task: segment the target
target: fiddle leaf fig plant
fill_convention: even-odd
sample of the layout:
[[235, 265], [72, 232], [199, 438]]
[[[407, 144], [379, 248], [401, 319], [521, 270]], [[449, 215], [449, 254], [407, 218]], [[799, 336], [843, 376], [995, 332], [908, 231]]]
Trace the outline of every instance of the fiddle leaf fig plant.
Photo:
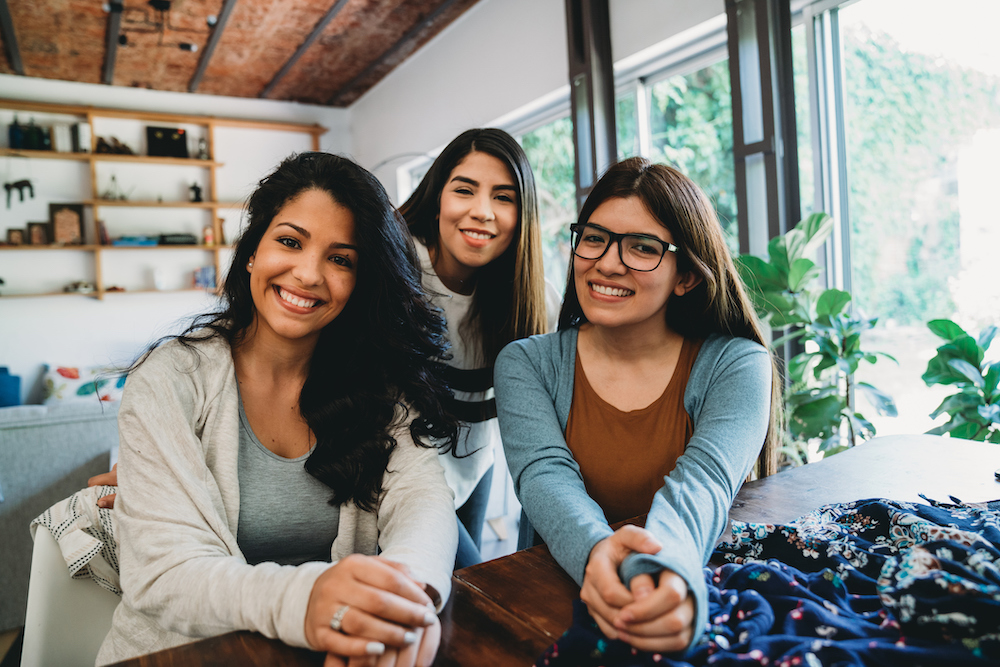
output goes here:
[[996, 443], [1000, 442], [1000, 361], [986, 362], [985, 355], [997, 333], [997, 326], [989, 326], [975, 338], [951, 320], [941, 319], [927, 323], [932, 332], [947, 342], [937, 348], [937, 355], [930, 360], [922, 378], [927, 385], [955, 385], [959, 391], [945, 398], [930, 416], [935, 419], [945, 413], [951, 418], [946, 423], [932, 429], [928, 433]]
[[880, 356], [892, 359], [888, 354], [862, 350], [862, 334], [876, 325], [877, 318], [868, 318], [850, 308], [852, 298], [849, 293], [838, 289], [822, 289], [819, 285], [820, 269], [812, 258], [833, 231], [833, 219], [825, 213], [815, 213], [799, 222], [794, 228], [768, 242], [768, 261], [752, 255], [739, 255], [736, 265], [749, 290], [759, 316], [770, 327], [785, 332], [771, 344], [776, 348], [789, 341], [799, 340], [804, 350], [790, 359], [786, 367], [785, 414], [787, 425], [783, 454], [787, 464], [796, 465], [806, 462], [809, 444], [818, 440], [818, 449], [824, 456], [836, 453], [874, 435], [875, 429], [871, 422], [852, 406], [852, 391], [857, 390], [863, 393], [878, 414], [892, 416], [897, 414], [895, 403], [888, 394], [867, 383], [853, 381], [853, 375], [862, 362], [874, 364]]

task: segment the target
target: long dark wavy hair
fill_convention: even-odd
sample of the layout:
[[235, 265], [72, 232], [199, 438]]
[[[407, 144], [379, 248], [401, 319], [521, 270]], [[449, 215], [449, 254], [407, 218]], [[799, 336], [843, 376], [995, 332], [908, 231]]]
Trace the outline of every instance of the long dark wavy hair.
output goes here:
[[[397, 426], [396, 407], [405, 403], [416, 415], [409, 428], [416, 444], [452, 450], [457, 440], [458, 423], [444, 406], [451, 394], [441, 375], [442, 368], [431, 360], [447, 354], [446, 327], [439, 310], [430, 304], [422, 291], [418, 259], [407, 229], [376, 177], [345, 157], [310, 151], [287, 158], [258, 184], [248, 203], [248, 225], [235, 244], [231, 265], [222, 289], [220, 309], [197, 317], [183, 333], [175, 337], [187, 345], [210, 336], [221, 336], [234, 348], [247, 336], [256, 316], [247, 265], [276, 214], [290, 201], [307, 190], [324, 191], [352, 213], [359, 257], [356, 285], [343, 311], [321, 331], [299, 399], [299, 410], [318, 442], [305, 464], [306, 471], [333, 489], [332, 506], [352, 501], [361, 509], [371, 511], [377, 507], [383, 477], [396, 442], [390, 433]], [[433, 437], [435, 446], [423, 443]]]
[[[622, 161], [609, 168], [593, 188], [581, 210], [578, 221], [585, 224], [600, 204], [612, 198], [638, 198], [649, 212], [669, 231], [678, 250], [676, 254], [678, 271], [697, 275], [701, 282], [682, 296], [671, 296], [666, 311], [666, 323], [671, 330], [689, 339], [702, 339], [713, 333], [750, 339], [768, 348], [768, 341], [733, 261], [714, 208], [701, 189], [690, 179], [674, 168], [634, 156]], [[764, 476], [776, 472], [782, 403], [780, 378], [772, 355], [772, 385], [769, 429], [758, 463], [757, 475]], [[575, 256], [571, 256], [565, 296], [559, 319], [559, 330], [579, 325], [588, 321], [580, 305], [573, 273]]]
[[433, 252], [437, 250], [439, 239], [439, 219], [441, 194], [453, 169], [472, 152], [481, 152], [493, 156], [505, 164], [513, 177], [519, 209], [518, 224], [515, 236], [507, 250], [497, 259], [477, 271], [475, 292], [470, 310], [461, 330], [475, 332], [468, 340], [479, 338], [481, 361], [491, 367], [500, 350], [511, 341], [546, 331], [546, 307], [540, 231], [534, 177], [523, 148], [508, 134], [499, 128], [469, 129], [451, 141], [436, 159], [412, 195], [399, 209], [407, 223], [412, 234]]

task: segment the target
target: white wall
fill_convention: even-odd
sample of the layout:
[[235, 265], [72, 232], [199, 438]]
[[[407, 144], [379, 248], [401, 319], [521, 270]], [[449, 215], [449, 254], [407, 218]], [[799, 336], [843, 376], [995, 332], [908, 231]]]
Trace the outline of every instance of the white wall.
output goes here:
[[[351, 107], [351, 132], [355, 159], [368, 168], [390, 161], [374, 171], [392, 195], [396, 192], [396, 169], [414, 156], [400, 154], [429, 152], [441, 147], [466, 128], [488, 126], [530, 105], [534, 101], [567, 86], [568, 66], [564, 0], [482, 0], [385, 78]], [[610, 0], [613, 58], [618, 62], [705, 21], [724, 14], [724, 0]]]
[[[22, 400], [36, 402], [40, 399], [43, 364], [79, 366], [129, 362], [148, 343], [177, 329], [179, 319], [212, 308], [213, 298], [199, 292], [176, 293], [108, 294], [103, 301], [75, 295], [31, 298], [0, 298], [0, 363], [22, 378]], [[0, 75], [0, 98], [162, 112], [319, 124], [329, 129], [319, 140], [323, 150], [350, 154], [349, 111], [293, 103], [166, 92]], [[309, 149], [308, 134], [218, 128], [216, 157], [231, 166], [218, 169], [218, 199], [225, 201], [240, 200], [250, 192], [254, 183], [290, 151]], [[0, 252], [0, 277], [7, 279], [7, 294], [14, 293], [25, 272], [37, 274], [36, 284], [43, 285], [62, 269], [80, 273], [73, 265], [92, 261], [86, 253], [32, 251], [20, 253]], [[188, 262], [206, 264], [203, 251], [165, 251], [137, 254], [141, 261], [130, 267], [128, 258], [105, 259], [106, 270], [118, 271], [123, 283], [157, 261], [176, 265]], [[61, 176], [62, 162], [34, 160], [30, 162], [37, 200], [24, 203], [30, 206], [65, 188], [80, 190], [80, 184], [69, 185]], [[20, 219], [4, 208], [0, 210], [0, 234], [8, 227], [19, 227]], [[25, 164], [13, 158], [0, 158], [0, 173], [11, 175]], [[225, 213], [227, 236], [232, 238], [239, 226], [238, 216]], [[129, 170], [119, 168], [118, 179], [128, 188]], [[71, 200], [89, 197], [89, 178], [84, 178], [86, 196], [58, 195]], [[98, 173], [102, 188], [107, 176]], [[27, 113], [21, 112], [18, 119], [26, 120]]]

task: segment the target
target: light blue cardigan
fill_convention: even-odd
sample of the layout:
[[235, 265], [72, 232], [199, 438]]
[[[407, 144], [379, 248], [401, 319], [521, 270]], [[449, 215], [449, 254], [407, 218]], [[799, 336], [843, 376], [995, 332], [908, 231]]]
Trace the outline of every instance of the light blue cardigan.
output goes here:
[[[639, 573], [657, 573], [667, 567], [685, 579], [696, 601], [695, 644], [707, 622], [707, 589], [701, 572], [726, 525], [729, 507], [760, 452], [768, 428], [772, 368], [766, 348], [748, 339], [712, 335], [704, 342], [693, 365], [684, 396], [684, 407], [693, 420], [693, 434], [685, 451], [653, 500], [645, 526], [664, 546], [656, 556], [634, 554], [626, 558], [619, 572], [626, 583]], [[613, 533], [599, 505], [588, 496], [580, 470], [566, 444], [564, 434], [572, 400], [578, 328], [516, 341], [503, 348], [495, 364], [495, 388], [502, 439], [517, 495], [529, 519], [559, 564], [581, 585], [591, 548]]]

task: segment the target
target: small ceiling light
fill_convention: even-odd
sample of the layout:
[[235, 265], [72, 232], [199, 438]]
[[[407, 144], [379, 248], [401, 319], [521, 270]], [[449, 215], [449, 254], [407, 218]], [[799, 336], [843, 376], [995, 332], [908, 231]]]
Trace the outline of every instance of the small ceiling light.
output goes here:
[[118, 37], [118, 44], [122, 46], [127, 46], [128, 44], [128, 39], [126, 34], [125, 33], [121, 33]]
[[171, 0], [149, 0], [148, 4], [155, 10], [159, 11], [164, 12], [170, 11], [171, 4]]
[[196, 44], [183, 42], [179, 44], [179, 48], [184, 51], [194, 52], [198, 52], [198, 45]]
[[212, 27], [216, 25], [217, 21], [217, 16], [213, 14], [206, 16], [206, 22], [208, 26]]

